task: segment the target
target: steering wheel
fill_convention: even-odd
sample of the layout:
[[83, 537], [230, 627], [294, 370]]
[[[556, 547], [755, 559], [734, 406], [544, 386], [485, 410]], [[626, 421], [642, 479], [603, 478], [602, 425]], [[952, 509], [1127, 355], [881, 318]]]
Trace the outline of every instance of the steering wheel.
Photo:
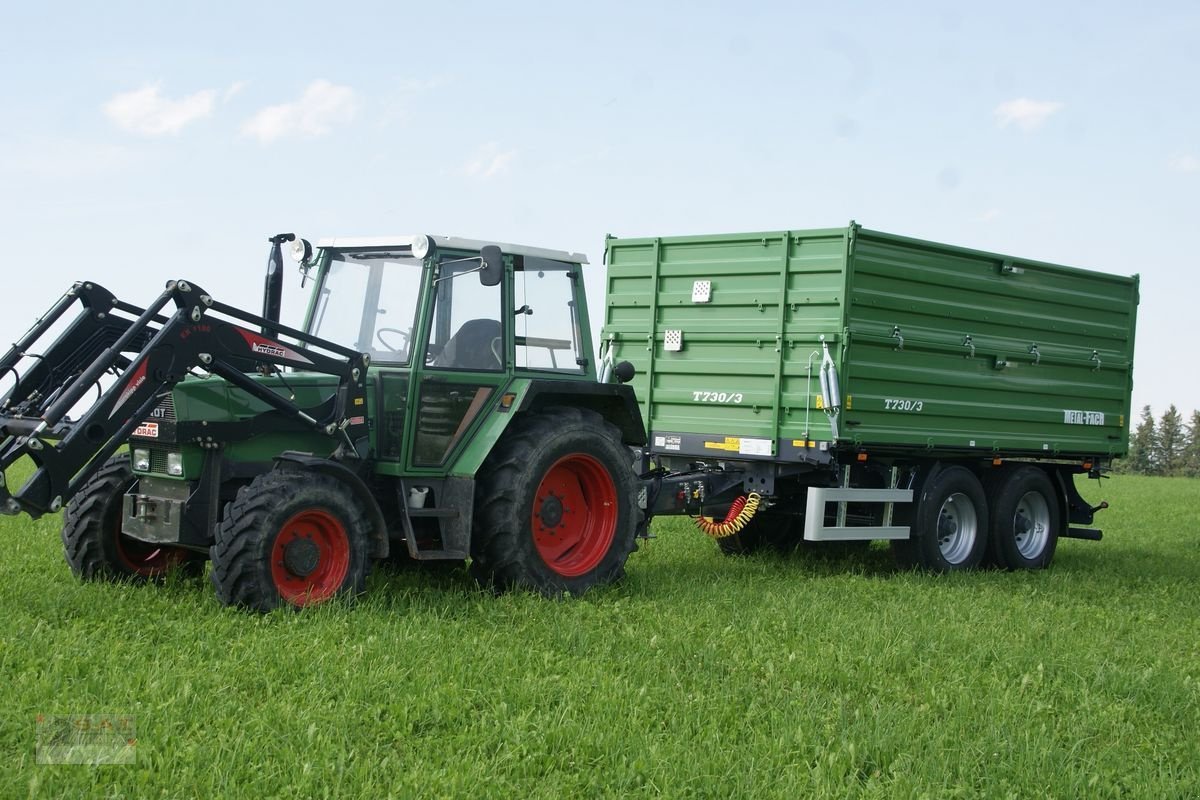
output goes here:
[[[407, 352], [410, 348], [411, 336], [411, 332], [400, 329], [387, 327], [383, 327], [376, 330], [376, 337], [382, 346], [390, 352], [401, 353]], [[384, 333], [391, 334], [397, 334], [405, 339], [401, 347], [395, 347], [384, 338]]]

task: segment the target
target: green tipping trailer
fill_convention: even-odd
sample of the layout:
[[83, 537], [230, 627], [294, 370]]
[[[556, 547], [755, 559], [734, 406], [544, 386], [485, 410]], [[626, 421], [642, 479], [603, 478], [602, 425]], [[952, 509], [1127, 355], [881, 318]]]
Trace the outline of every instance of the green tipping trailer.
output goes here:
[[[606, 240], [607, 292], [601, 345], [606, 362], [628, 361], [649, 437], [649, 460], [676, 471], [691, 465], [743, 470], [746, 491], [759, 487], [763, 508], [755, 523], [722, 543], [728, 552], [801, 537], [810, 541], [888, 538], [907, 559], [938, 569], [972, 566], [987, 558], [1009, 566], [1045, 566], [1058, 535], [1098, 539], [1099, 531], [1069, 527], [1091, 523], [1092, 510], [1074, 491], [1074, 473], [1094, 474], [1127, 449], [1138, 280], [867, 230], [852, 222], [846, 228]], [[924, 489], [953, 489], [930, 511]], [[934, 543], [922, 549], [921, 513]], [[973, 525], [978, 534], [965, 544], [958, 532]]]

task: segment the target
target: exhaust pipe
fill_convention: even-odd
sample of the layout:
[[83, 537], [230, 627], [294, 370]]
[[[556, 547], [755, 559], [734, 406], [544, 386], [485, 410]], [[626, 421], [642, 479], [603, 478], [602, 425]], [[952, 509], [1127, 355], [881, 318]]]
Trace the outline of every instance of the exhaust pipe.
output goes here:
[[[262, 317], [271, 322], [276, 323], [280, 321], [283, 280], [283, 271], [282, 246], [283, 242], [291, 242], [295, 240], [295, 233], [280, 233], [268, 239], [272, 246], [269, 255], [264, 286]], [[261, 331], [264, 335], [271, 335], [270, 331], [264, 326]]]

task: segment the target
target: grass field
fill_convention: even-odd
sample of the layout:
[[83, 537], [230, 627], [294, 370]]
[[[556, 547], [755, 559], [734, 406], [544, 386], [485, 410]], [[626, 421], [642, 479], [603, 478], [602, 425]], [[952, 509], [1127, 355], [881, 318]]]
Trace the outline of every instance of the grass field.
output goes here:
[[[630, 560], [626, 582], [576, 601], [552, 602], [524, 594], [494, 598], [476, 590], [465, 573], [377, 573], [359, 604], [259, 617], [219, 607], [207, 581], [179, 579], [159, 588], [76, 583], [61, 557], [57, 518], [0, 522], [0, 675], [0, 797], [378, 797], [393, 796], [550, 797], [621, 795], [800, 797], [1195, 797], [1200, 784], [1200, 481], [1121, 476], [1083, 493], [1114, 504], [1100, 519], [1105, 542], [1063, 541], [1053, 569], [1040, 573], [934, 577], [893, 571], [886, 548], [843, 561], [799, 556], [729, 559], [681, 520], [667, 520]], [[135, 718], [136, 765], [97, 767], [35, 764], [35, 716], [101, 713]]]

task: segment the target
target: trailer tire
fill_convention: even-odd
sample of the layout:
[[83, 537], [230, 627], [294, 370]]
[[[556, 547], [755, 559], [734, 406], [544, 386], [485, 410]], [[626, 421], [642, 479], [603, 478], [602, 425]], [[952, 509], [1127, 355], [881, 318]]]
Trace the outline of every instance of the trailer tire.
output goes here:
[[351, 598], [363, 592], [370, 563], [369, 523], [349, 487], [334, 477], [308, 470], [281, 469], [261, 474], [237, 492], [235, 499], [227, 504], [211, 551], [212, 569], [211, 578], [220, 602], [265, 613], [281, 606], [297, 608], [323, 603], [336, 597]]
[[1055, 554], [1060, 526], [1061, 510], [1054, 484], [1043, 470], [1032, 466], [1022, 466], [998, 476], [988, 484], [988, 490], [991, 522], [989, 544], [990, 558], [998, 567], [1009, 570], [1026, 569], [1042, 569], [1049, 566]]
[[636, 549], [635, 535], [640, 516], [635, 478], [619, 430], [594, 411], [570, 407], [554, 407], [526, 414], [512, 423], [478, 472], [471, 550], [470, 572], [477, 581], [497, 592], [525, 588], [547, 596], [580, 595], [595, 586], [610, 584], [622, 578], [627, 557]]
[[160, 581], [173, 572], [197, 576], [203, 569], [205, 559], [199, 554], [178, 546], [156, 545], [138, 540], [121, 533], [124, 495], [138, 482], [132, 471], [128, 454], [122, 454], [109, 459], [85, 484], [68, 505], [63, 516], [62, 537], [65, 558], [73, 573], [82, 580], [124, 580], [136, 582]]
[[988, 507], [986, 495], [978, 478], [965, 467], [952, 465], [934, 469], [920, 490], [911, 517], [911, 534], [909, 540], [892, 540], [892, 548], [898, 564], [903, 568], [918, 568], [939, 573], [969, 570], [979, 567], [987, 552], [988, 530]]

